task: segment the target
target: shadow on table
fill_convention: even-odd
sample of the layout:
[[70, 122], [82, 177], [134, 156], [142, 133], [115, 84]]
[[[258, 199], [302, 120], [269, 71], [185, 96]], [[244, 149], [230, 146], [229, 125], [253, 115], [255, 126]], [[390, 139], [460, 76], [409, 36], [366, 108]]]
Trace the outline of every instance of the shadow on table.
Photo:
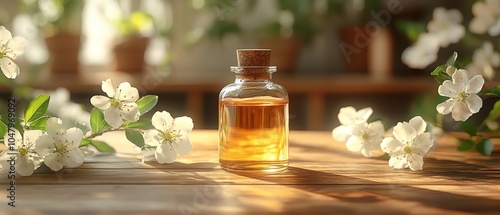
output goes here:
[[[269, 175], [239, 173], [240, 175], [268, 182], [279, 184], [314, 193], [334, 198], [335, 204], [346, 210], [339, 213], [362, 212], [362, 207], [352, 211], [355, 206], [345, 207], [345, 203], [380, 203], [379, 205], [371, 204], [369, 211], [380, 213], [396, 213], [401, 214], [410, 213], [414, 213], [415, 211], [410, 212], [412, 205], [421, 204], [433, 208], [450, 211], [473, 212], [494, 212], [500, 210], [500, 201], [481, 197], [474, 197], [450, 193], [443, 191], [439, 191], [399, 184], [390, 184], [380, 183], [368, 180], [325, 172], [295, 167], [290, 167], [287, 171], [281, 174]], [[352, 184], [330, 183], [320, 183], [325, 179], [334, 180], [344, 183], [351, 180]], [[301, 202], [289, 202], [288, 205], [299, 204]], [[290, 179], [283, 184], [284, 178]], [[311, 178], [318, 180], [312, 183]], [[430, 175], [423, 174], [423, 178]]]

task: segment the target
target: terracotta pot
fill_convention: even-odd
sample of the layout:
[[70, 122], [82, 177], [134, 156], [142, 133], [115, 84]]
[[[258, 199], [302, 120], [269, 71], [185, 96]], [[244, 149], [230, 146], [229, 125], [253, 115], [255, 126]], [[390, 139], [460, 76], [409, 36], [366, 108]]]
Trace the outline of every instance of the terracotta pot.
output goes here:
[[115, 58], [115, 68], [117, 71], [131, 73], [139, 73], [143, 71], [145, 63], [144, 59], [144, 55], [150, 39], [143, 37], [137, 37], [135, 38], [131, 38], [121, 43], [116, 45], [113, 49], [114, 54]]
[[285, 73], [289, 74], [294, 72], [296, 63], [298, 56], [300, 48], [301, 43], [298, 39], [292, 38], [287, 39], [279, 37], [268, 37], [270, 38], [265, 38], [259, 41], [259, 46], [262, 48], [271, 49], [271, 60], [270, 64], [273, 66], [277, 66], [277, 70], [281, 73]]
[[53, 36], [45, 38], [46, 45], [49, 53], [50, 57], [51, 72], [59, 74], [62, 73], [78, 73], [79, 69], [79, 62], [78, 58], [80, 47], [80, 43], [81, 35], [77, 34], [65, 33], [58, 33]]
[[339, 34], [341, 42], [341, 47], [342, 53], [346, 60], [346, 70], [351, 73], [368, 73], [368, 49], [370, 38], [371, 37], [364, 32], [364, 26], [348, 26], [339, 28]]

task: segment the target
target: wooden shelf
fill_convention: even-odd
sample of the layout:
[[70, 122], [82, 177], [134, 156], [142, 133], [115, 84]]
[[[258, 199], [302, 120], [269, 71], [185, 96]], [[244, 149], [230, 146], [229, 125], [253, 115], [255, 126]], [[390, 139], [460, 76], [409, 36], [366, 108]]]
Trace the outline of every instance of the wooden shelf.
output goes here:
[[[43, 73], [31, 86], [38, 89], [52, 90], [61, 87], [67, 88], [71, 93], [80, 93], [97, 94], [101, 93], [101, 82], [111, 77], [115, 84], [127, 81], [139, 89], [141, 95], [150, 94], [175, 93], [182, 93], [186, 95], [187, 114], [200, 124], [203, 124], [204, 114], [204, 95], [209, 94], [216, 94], [226, 85], [234, 81], [234, 76], [230, 73], [223, 77], [211, 76], [203, 76], [187, 78], [175, 74], [164, 77], [156, 73], [143, 73], [133, 74], [114, 72], [92, 72], [88, 71], [77, 74], [59, 74]], [[290, 95], [306, 95], [307, 111], [307, 129], [316, 130], [321, 130], [324, 124], [326, 95], [363, 95], [367, 96], [376, 95], [402, 94], [415, 95], [434, 90], [438, 87], [431, 77], [391, 78], [384, 80], [374, 80], [367, 76], [359, 75], [326, 76], [281, 76], [279, 74], [272, 77], [275, 82], [285, 87]], [[7, 87], [0, 87], [0, 92], [11, 92]]]

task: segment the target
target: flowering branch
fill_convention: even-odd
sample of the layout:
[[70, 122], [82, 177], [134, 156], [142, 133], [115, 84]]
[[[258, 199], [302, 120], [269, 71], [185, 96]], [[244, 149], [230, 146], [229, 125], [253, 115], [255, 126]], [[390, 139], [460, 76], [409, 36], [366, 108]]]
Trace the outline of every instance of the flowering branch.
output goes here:
[[[63, 167], [74, 168], [82, 165], [86, 157], [94, 152], [87, 148], [91, 145], [100, 152], [115, 152], [115, 150], [105, 142], [95, 138], [111, 131], [125, 131], [127, 139], [140, 148], [143, 154], [142, 161], [151, 160], [152, 151], [158, 163], [173, 163], [178, 155], [186, 155], [191, 151], [192, 145], [187, 135], [194, 127], [192, 119], [185, 116], [173, 119], [167, 111], [156, 112], [151, 120], [140, 120], [140, 117], [152, 110], [158, 101], [158, 96], [148, 95], [140, 98], [137, 88], [133, 87], [127, 81], [115, 86], [110, 78], [102, 82], [102, 89], [107, 96], [97, 95], [92, 97], [90, 101], [95, 108], [89, 113], [85, 111], [77, 104], [68, 102], [70, 93], [63, 89], [54, 93], [57, 102], [49, 108], [51, 96], [43, 93], [31, 100], [24, 111], [24, 118], [16, 118], [15, 104], [9, 104], [9, 114], [0, 115], [0, 137], [0, 141], [6, 145], [8, 150], [0, 154], [0, 165], [7, 170], [11, 164], [6, 161], [14, 159], [18, 175], [31, 176], [38, 167], [43, 163], [53, 171], [60, 171]], [[16, 78], [20, 72], [13, 60], [24, 51], [25, 39], [20, 37], [12, 37], [9, 31], [0, 25], [0, 68], [6, 77], [12, 79]], [[70, 115], [69, 124], [74, 126], [69, 128], [61, 119], [47, 115], [47, 111], [57, 114], [62, 112], [62, 103], [67, 103], [72, 107], [71, 111], [67, 111], [65, 115]], [[13, 159], [7, 152], [16, 152]]]

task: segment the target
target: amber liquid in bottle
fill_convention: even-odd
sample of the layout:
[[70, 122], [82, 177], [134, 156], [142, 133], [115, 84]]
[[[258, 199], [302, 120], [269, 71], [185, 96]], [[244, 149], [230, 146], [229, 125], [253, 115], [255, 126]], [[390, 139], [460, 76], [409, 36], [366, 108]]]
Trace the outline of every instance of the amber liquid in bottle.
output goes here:
[[285, 170], [288, 165], [288, 99], [265, 96], [250, 98], [228, 98], [219, 102], [219, 120], [220, 132], [219, 160], [222, 168], [232, 171], [250, 171], [277, 172]]

